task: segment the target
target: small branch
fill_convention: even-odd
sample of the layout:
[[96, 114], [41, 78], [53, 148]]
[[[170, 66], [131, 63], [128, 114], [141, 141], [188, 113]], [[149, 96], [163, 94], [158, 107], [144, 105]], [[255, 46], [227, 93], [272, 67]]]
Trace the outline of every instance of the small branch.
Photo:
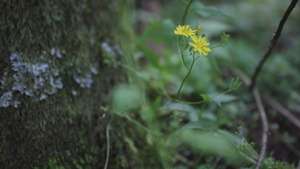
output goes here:
[[216, 168], [221, 159], [221, 157], [217, 157], [214, 161], [212, 167], [215, 168]]
[[185, 83], [185, 81], [190, 74], [192, 70], [194, 64], [196, 60], [194, 57], [195, 54], [193, 54], [193, 60], [188, 72], [184, 78], [176, 95], [176, 99], [178, 99], [182, 88], [184, 83]]
[[284, 107], [282, 105], [275, 101], [271, 99], [263, 99], [264, 102], [271, 107], [276, 110], [281, 114], [284, 116], [290, 121], [297, 127], [300, 129], [300, 120]]
[[256, 68], [254, 75], [252, 77], [252, 82], [250, 86], [250, 90], [252, 90], [254, 87], [258, 76], [266, 60], [270, 55], [278, 40], [280, 36], [285, 23], [288, 17], [294, 8], [298, 1], [299, 0], [292, 0], [292, 1], [285, 13], [279, 24], [275, 34], [274, 33], [273, 39], [272, 39], [269, 47], [267, 51], [264, 55], [259, 64]]
[[150, 130], [141, 124], [137, 121], [133, 119], [127, 115], [118, 115], [125, 118], [129, 121], [133, 123], [144, 130], [148, 132], [152, 132]]
[[[264, 109], [260, 95], [257, 89], [255, 88], [254, 87], [251, 91], [252, 94], [255, 100], [262, 122], [263, 131], [262, 134], [262, 145], [259, 156], [256, 166], [256, 169], [258, 169], [260, 168], [264, 158], [266, 152], [268, 136], [268, 132], [269, 130], [267, 117]], [[250, 86], [251, 82], [251, 80], [245, 75], [240, 71], [236, 69], [231, 69], [234, 74], [239, 77], [244, 84], [248, 87]]]
[[267, 117], [262, 103], [260, 95], [257, 89], [255, 87], [252, 91], [252, 93], [255, 99], [261, 118], [263, 127], [262, 140], [262, 146], [260, 152], [258, 161], [256, 167], [256, 169], [259, 169], [263, 161], [265, 154], [267, 146], [268, 135], [267, 135], [269, 130], [268, 125]]

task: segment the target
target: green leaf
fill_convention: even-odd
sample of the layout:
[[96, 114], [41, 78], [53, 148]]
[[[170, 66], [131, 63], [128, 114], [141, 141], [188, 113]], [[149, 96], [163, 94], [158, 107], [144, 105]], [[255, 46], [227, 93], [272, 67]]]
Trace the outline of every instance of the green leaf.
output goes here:
[[220, 95], [216, 97], [215, 96], [212, 100], [219, 106], [222, 107], [222, 103], [229, 102], [230, 102], [237, 99], [236, 96], [228, 94], [223, 94], [221, 95]]
[[166, 45], [172, 46], [176, 41], [174, 37], [175, 37], [174, 30], [176, 26], [175, 25], [172, 20], [168, 19], [164, 19], [166, 20], [156, 20], [152, 21], [144, 32], [142, 36], [138, 39], [138, 43], [144, 43], [145, 41], [152, 40], [157, 43], [162, 42]]
[[145, 71], [137, 71], [136, 74], [136, 76], [144, 80], [148, 81], [152, 78], [151, 77], [150, 73], [149, 73]]
[[221, 42], [220, 46], [222, 47], [224, 47], [228, 44], [230, 36], [230, 35], [225, 33], [224, 31], [221, 36], [221, 41], [220, 44]]
[[230, 90], [234, 90], [238, 89], [241, 84], [242, 84], [239, 80], [239, 78], [233, 78], [231, 81], [230, 86]]
[[148, 107], [143, 108], [140, 112], [140, 114], [143, 120], [148, 121], [152, 121], [153, 120], [155, 115], [154, 114], [153, 108], [152, 110], [151, 108], [147, 106]]
[[190, 105], [185, 104], [181, 103], [180, 103], [171, 102], [167, 103], [161, 107], [159, 108], [163, 110], [165, 109], [166, 110], [172, 110], [176, 111], [187, 112], [187, 118], [191, 121], [197, 121], [199, 119], [199, 115], [197, 114], [201, 111], [200, 110]]
[[142, 94], [141, 89], [136, 85], [120, 84], [122, 85], [117, 86], [113, 92], [112, 102], [113, 104], [113, 108], [118, 111], [122, 111], [133, 108], [138, 107], [142, 96]]
[[211, 97], [205, 94], [200, 94], [201, 98], [202, 96], [203, 101], [207, 101], [211, 99]]
[[210, 120], [206, 119], [201, 119], [198, 121], [190, 122], [183, 126], [180, 130], [187, 129], [197, 129], [206, 130], [210, 131], [218, 129], [217, 128], [217, 127], [216, 123]]
[[243, 139], [237, 136], [236, 135], [224, 130], [218, 130], [218, 133], [222, 134], [224, 136], [228, 139], [238, 148], [241, 146], [243, 146], [244, 147], [243, 152], [244, 153], [254, 159], [257, 159], [258, 158], [258, 154], [250, 144], [245, 140], [243, 142]]
[[187, 129], [180, 132], [180, 137], [182, 142], [191, 146], [194, 150], [194, 151], [198, 151], [200, 153], [210, 154], [220, 156], [224, 158], [227, 162], [237, 165], [242, 165], [245, 161], [241, 155], [238, 152], [234, 146], [227, 138], [220, 134], [216, 132], [208, 131], [210, 132], [200, 131], [196, 131], [191, 129]]
[[156, 111], [158, 110], [162, 102], [162, 97], [160, 96], [158, 96], [155, 100], [152, 105], [153, 110]]
[[144, 44], [138, 44], [138, 46], [145, 55], [145, 56], [151, 64], [153, 66], [158, 68], [160, 67], [159, 62], [159, 56], [156, 54]]
[[227, 42], [228, 43], [230, 36], [230, 35], [225, 33], [224, 31], [221, 36], [221, 40], [224, 42]]

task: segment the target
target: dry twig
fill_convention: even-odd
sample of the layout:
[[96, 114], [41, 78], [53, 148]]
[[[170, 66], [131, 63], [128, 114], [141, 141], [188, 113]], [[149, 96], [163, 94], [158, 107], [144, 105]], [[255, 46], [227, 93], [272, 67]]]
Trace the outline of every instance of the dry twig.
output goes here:
[[288, 110], [280, 104], [277, 102], [271, 99], [263, 99], [264, 102], [271, 107], [276, 110], [281, 114], [284, 116], [296, 126], [300, 129], [300, 120], [295, 116]]
[[252, 90], [255, 85], [257, 78], [257, 77], [261, 70], [263, 65], [268, 57], [269, 57], [278, 40], [280, 36], [284, 25], [288, 17], [294, 8], [298, 1], [299, 0], [292, 0], [291, 4], [290, 4], [282, 18], [279, 24], [275, 34], [274, 33], [273, 39], [272, 39], [269, 47], [267, 51], [264, 55], [260, 62], [256, 68], [254, 75], [252, 77], [252, 82], [250, 86], [250, 90]]
[[298, 1], [299, 0], [292, 0], [291, 4], [290, 5], [286, 11], [283, 17], [280, 22], [276, 32], [267, 51], [256, 68], [254, 75], [252, 77], [252, 81], [241, 72], [236, 70], [232, 71], [244, 82], [246, 86], [248, 86], [254, 98], [260, 114], [262, 122], [263, 127], [262, 140], [262, 145], [258, 161], [255, 169], [259, 169], [263, 161], [266, 151], [268, 136], [268, 130], [269, 130], [267, 118], [262, 102], [260, 95], [257, 89], [254, 87], [256, 82], [257, 77], [261, 70], [263, 65], [268, 57], [269, 57], [281, 34], [281, 32], [286, 21], [289, 15], [294, 8]]
[[265, 154], [267, 146], [268, 134], [268, 132], [269, 130], [267, 117], [264, 109], [260, 95], [257, 89], [255, 88], [253, 88], [252, 91], [252, 95], [253, 95], [255, 100], [258, 107], [259, 112], [261, 117], [263, 127], [262, 140], [262, 146], [260, 152], [258, 161], [256, 167], [256, 169], [259, 169], [263, 161]]
[[[262, 145], [257, 163], [256, 168], [257, 169], [259, 169], [262, 163], [266, 152], [268, 136], [268, 132], [269, 130], [267, 117], [265, 112], [261, 98], [259, 93], [257, 89], [255, 88], [254, 87], [251, 91], [252, 94], [255, 100], [256, 104], [258, 108], [259, 113], [261, 117], [263, 130], [262, 135]], [[251, 80], [245, 75], [240, 71], [236, 69], [232, 69], [232, 72], [241, 79], [241, 80], [248, 88], [251, 84]]]

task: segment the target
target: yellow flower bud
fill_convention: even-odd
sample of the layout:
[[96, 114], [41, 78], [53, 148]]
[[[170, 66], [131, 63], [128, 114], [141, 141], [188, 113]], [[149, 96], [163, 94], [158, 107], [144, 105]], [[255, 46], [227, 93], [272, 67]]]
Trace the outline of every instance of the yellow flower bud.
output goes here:
[[198, 35], [200, 31], [200, 27], [199, 25], [195, 34]]

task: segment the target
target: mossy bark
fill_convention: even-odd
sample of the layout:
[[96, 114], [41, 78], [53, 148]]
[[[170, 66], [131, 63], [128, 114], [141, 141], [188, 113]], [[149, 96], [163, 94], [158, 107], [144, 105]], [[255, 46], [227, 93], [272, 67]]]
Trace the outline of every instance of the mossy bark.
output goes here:
[[[115, 85], [126, 80], [126, 75], [118, 63], [123, 56], [119, 46], [122, 29], [119, 25], [123, 3], [121, 0], [114, 1], [104, 0], [99, 1], [93, 0], [89, 1], [83, 0], [34, 0], [28, 1], [4, 0], [0, 3], [0, 41], [0, 78], [1, 82], [0, 103], [0, 168], [103, 168], [105, 163], [107, 147], [106, 128], [111, 118], [107, 108], [110, 104], [110, 92]], [[122, 119], [115, 118], [111, 128], [111, 148], [109, 168], [146, 168], [148, 162], [139, 160], [152, 153], [134, 154], [124, 140], [125, 136], [131, 140], [140, 139], [137, 143], [138, 148], [144, 147], [145, 133]], [[155, 158], [150, 162], [155, 165]]]

